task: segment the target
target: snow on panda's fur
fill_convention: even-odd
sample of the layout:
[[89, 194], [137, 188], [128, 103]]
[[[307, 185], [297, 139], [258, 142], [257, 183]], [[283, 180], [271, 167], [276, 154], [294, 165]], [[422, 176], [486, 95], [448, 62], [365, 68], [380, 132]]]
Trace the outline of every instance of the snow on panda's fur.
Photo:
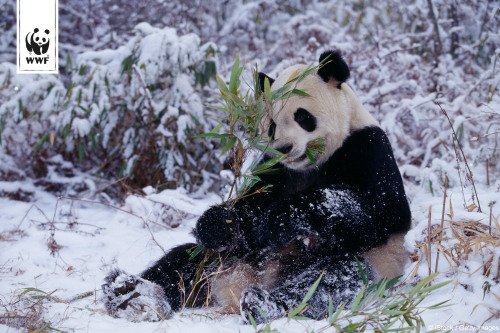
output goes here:
[[[216, 304], [241, 313], [244, 322], [249, 323], [249, 312], [258, 323], [282, 316], [300, 303], [313, 283], [323, 274], [305, 315], [315, 317], [325, 312], [331, 298], [335, 306], [352, 300], [364, 285], [355, 258], [364, 262], [371, 280], [402, 274], [406, 259], [403, 238], [410, 225], [410, 212], [403, 185], [388, 139], [375, 120], [365, 109], [353, 91], [345, 82], [349, 76], [349, 69], [339, 53], [331, 51], [321, 55], [318, 72], [307, 76], [295, 87], [311, 95], [307, 97], [295, 95], [274, 105], [271, 116], [262, 124], [274, 149], [287, 153], [279, 171], [263, 175], [256, 188], [272, 183], [272, 190], [242, 198], [232, 207], [221, 205], [211, 207], [199, 218], [194, 232], [198, 244], [186, 244], [173, 249], [138, 277], [115, 271], [108, 276], [103, 287], [105, 306], [111, 315], [137, 320], [154, 318], [153, 314], [179, 310], [187, 300], [189, 305]], [[274, 80], [259, 74], [262, 87], [266, 77], [270, 80], [272, 90], [277, 90], [305, 69], [306, 65], [295, 65], [285, 70]], [[326, 152], [316, 157], [317, 167], [312, 164], [305, 154], [307, 143], [321, 137], [326, 141]], [[159, 286], [163, 288], [164, 296], [152, 291], [147, 298], [147, 286], [157, 291]], [[208, 280], [199, 279], [200, 273]], [[194, 252], [203, 245], [201, 252]]]

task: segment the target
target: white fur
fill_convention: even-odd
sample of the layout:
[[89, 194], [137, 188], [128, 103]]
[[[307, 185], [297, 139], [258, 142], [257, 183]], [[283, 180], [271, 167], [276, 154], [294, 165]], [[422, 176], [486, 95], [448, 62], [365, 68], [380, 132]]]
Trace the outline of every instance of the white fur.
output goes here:
[[[276, 149], [291, 144], [293, 148], [282, 163], [289, 168], [299, 170], [305, 170], [314, 166], [308, 159], [303, 158], [308, 142], [321, 137], [325, 139], [326, 151], [320, 156], [316, 157], [316, 162], [320, 164], [325, 163], [341, 145], [346, 137], [354, 130], [369, 126], [378, 126], [377, 122], [366, 110], [350, 87], [344, 83], [338, 89], [338, 82], [333, 79], [326, 83], [315, 73], [306, 76], [300, 83], [293, 82], [290, 88], [305, 91], [310, 97], [294, 95], [287, 99], [276, 102], [273, 106], [271, 117], [276, 124], [275, 141], [271, 142], [271, 147]], [[271, 87], [273, 91], [280, 89], [289, 81], [304, 71], [308, 66], [300, 64], [285, 69], [277, 78]], [[312, 132], [305, 131], [294, 119], [294, 115], [298, 108], [303, 108], [316, 117], [316, 129]], [[270, 124], [269, 120], [263, 123], [263, 133], [267, 133]]]

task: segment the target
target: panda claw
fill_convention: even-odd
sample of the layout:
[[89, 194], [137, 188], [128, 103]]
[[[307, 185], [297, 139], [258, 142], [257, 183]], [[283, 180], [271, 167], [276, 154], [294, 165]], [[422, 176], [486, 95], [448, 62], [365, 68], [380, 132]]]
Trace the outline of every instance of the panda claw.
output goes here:
[[133, 322], [146, 321], [152, 321], [165, 319], [171, 312], [171, 307], [166, 298], [163, 290], [160, 286], [156, 284], [136, 276], [127, 274], [120, 270], [112, 270], [105, 279], [105, 283], [102, 287], [104, 305], [109, 315], [120, 318], [125, 318]]
[[260, 288], [255, 287], [251, 287], [246, 289], [242, 292], [242, 296], [240, 300], [240, 312], [243, 324], [251, 324], [252, 322], [251, 317], [256, 324], [264, 323], [283, 316], [285, 313], [285, 309], [272, 300], [271, 295], [266, 291]]

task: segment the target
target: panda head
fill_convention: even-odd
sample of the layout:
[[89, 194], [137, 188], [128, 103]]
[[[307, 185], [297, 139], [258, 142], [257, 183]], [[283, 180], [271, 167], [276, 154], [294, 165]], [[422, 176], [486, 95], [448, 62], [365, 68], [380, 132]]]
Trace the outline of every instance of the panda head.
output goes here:
[[[292, 84], [293, 88], [306, 92], [309, 96], [293, 95], [286, 99], [275, 102], [270, 111], [261, 124], [262, 133], [270, 141], [270, 147], [288, 155], [281, 163], [287, 168], [299, 171], [306, 171], [315, 167], [306, 155], [306, 150], [310, 142], [322, 138], [325, 144], [325, 151], [314, 159], [318, 166], [326, 162], [342, 144], [344, 140], [353, 130], [378, 124], [374, 118], [368, 114], [355, 94], [345, 82], [348, 78], [350, 73], [347, 65], [339, 53], [335, 51], [329, 51], [322, 54], [319, 59], [320, 65], [316, 73], [310, 74], [296, 84]], [[305, 71], [307, 66], [299, 63], [286, 69], [274, 80], [259, 72], [259, 82], [263, 92], [265, 78], [269, 79], [272, 91], [278, 90], [291, 80]]]
[[37, 44], [41, 47], [42, 46], [43, 46], [49, 42], [49, 38], [48, 36], [50, 31], [47, 28], [42, 34], [37, 27], [36, 29], [35, 27], [32, 37], [33, 42]]

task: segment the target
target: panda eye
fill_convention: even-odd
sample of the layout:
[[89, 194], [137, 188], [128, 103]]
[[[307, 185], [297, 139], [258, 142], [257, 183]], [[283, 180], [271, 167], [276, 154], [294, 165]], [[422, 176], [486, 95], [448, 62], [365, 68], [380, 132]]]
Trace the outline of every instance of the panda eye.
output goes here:
[[35, 40], [38, 41], [39, 39], [39, 37], [36, 37]]
[[268, 130], [268, 135], [273, 141], [275, 138], [276, 125], [275, 123], [272, 119], [271, 122], [271, 123]]
[[316, 118], [310, 113], [306, 110], [302, 108], [298, 108], [294, 115], [294, 120], [305, 130], [309, 132], [315, 131], [316, 127]]

